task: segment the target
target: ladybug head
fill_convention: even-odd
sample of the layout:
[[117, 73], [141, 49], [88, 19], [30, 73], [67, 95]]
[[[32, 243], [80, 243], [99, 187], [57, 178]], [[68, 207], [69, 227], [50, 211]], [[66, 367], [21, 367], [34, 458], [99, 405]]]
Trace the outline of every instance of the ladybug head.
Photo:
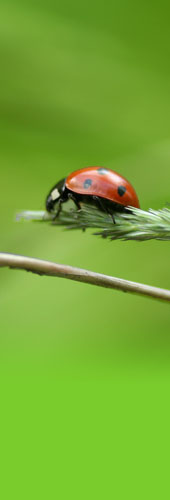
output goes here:
[[51, 189], [51, 190], [46, 199], [46, 210], [49, 212], [55, 212], [58, 203], [64, 190], [65, 184], [65, 179], [64, 179], [60, 181]]

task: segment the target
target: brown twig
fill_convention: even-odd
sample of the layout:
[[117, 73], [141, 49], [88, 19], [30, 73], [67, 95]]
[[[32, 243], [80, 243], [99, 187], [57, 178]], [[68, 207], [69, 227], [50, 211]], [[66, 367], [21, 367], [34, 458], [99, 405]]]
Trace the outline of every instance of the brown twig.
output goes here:
[[52, 276], [70, 279], [76, 281], [90, 284], [106, 288], [116, 289], [121, 291], [138, 294], [165, 301], [170, 301], [170, 291], [165, 289], [158, 288], [150, 286], [105, 275], [74, 267], [59, 264], [26, 256], [4, 253], [0, 253], [0, 267], [6, 267], [28, 271], [39, 275]]

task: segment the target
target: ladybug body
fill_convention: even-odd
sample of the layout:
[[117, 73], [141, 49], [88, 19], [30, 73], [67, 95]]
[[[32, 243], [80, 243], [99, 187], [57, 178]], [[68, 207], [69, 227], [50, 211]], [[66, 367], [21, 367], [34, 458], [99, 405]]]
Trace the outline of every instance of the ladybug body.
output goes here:
[[112, 214], [116, 211], [125, 211], [127, 206], [130, 206], [140, 208], [139, 201], [135, 191], [131, 184], [123, 177], [114, 171], [103, 167], [88, 167], [76, 171], [72, 173], [66, 178], [58, 182], [52, 189], [46, 199], [46, 207], [47, 211], [54, 213], [56, 218], [58, 216], [61, 209], [62, 204], [71, 199], [72, 199], [79, 210], [81, 207], [81, 202], [95, 205], [99, 208]]

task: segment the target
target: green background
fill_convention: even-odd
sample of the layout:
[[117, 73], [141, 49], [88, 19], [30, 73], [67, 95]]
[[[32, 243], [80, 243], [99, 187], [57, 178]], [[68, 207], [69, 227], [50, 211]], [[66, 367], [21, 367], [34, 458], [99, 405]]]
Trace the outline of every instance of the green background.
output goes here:
[[[117, 171], [129, 179], [136, 189], [142, 208], [162, 208], [170, 199], [170, 118], [169, 11], [168, 2], [136, 2], [132, 0], [93, 2], [41, 0], [8, 0], [0, 2], [0, 148], [1, 180], [0, 213], [1, 251], [23, 254], [89, 269], [99, 272], [170, 289], [169, 242], [110, 242], [92, 235], [92, 231], [67, 231], [47, 224], [15, 222], [15, 214], [23, 209], [42, 210], [47, 193], [56, 182], [74, 170], [91, 165], [104, 165]], [[49, 498], [117, 498], [168, 498], [169, 412], [170, 371], [169, 366], [169, 306], [165, 303], [68, 281], [1, 269], [0, 314], [1, 476], [0, 487], [2, 499]]]

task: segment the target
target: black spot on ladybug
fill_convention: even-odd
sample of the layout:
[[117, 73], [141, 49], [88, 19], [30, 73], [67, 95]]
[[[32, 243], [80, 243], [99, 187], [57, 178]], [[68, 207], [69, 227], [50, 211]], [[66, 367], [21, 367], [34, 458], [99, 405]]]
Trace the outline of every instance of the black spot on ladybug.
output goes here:
[[98, 169], [97, 170], [100, 175], [105, 175], [107, 173], [107, 169], [102, 168], [100, 168]]
[[86, 190], [87, 189], [91, 186], [92, 182], [92, 180], [90, 179], [86, 179], [83, 184], [83, 186]]
[[118, 192], [119, 196], [121, 196], [122, 197], [126, 191], [126, 188], [125, 187], [120, 185], [118, 188]]

